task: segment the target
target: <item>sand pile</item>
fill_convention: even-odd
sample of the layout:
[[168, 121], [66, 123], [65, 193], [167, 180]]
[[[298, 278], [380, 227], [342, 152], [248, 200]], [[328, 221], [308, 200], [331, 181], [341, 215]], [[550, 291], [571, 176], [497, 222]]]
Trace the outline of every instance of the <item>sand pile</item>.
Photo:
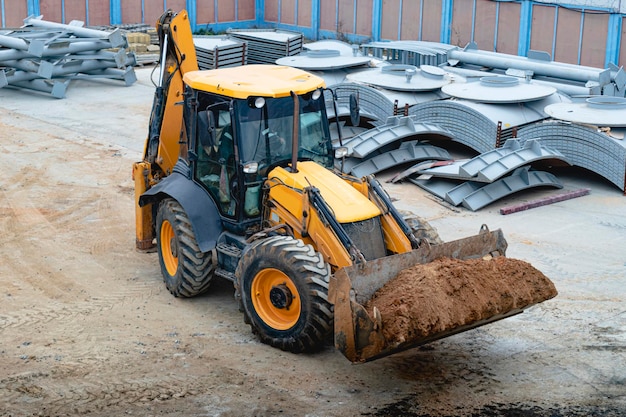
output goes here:
[[374, 295], [364, 306], [371, 315], [374, 305], [379, 309], [382, 317], [382, 331], [389, 345], [422, 338], [517, 309], [520, 309], [557, 296], [557, 291], [554, 285], [545, 275], [528, 263], [523, 261], [504, 257], [490, 259], [461, 260], [448, 258], [441, 258], [427, 264], [418, 265], [404, 270], [378, 291]]

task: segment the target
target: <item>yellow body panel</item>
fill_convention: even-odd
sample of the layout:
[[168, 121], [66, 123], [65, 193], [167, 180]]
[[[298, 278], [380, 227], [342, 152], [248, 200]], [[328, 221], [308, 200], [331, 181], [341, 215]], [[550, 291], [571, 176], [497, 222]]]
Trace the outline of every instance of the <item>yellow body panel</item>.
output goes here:
[[[268, 179], [270, 206], [268, 220], [271, 225], [286, 223], [293, 229], [294, 235], [315, 248], [331, 266], [333, 270], [353, 264], [352, 258], [330, 227], [317, 215], [317, 211], [310, 208], [307, 193], [302, 190], [313, 185], [319, 189], [322, 196], [333, 212], [337, 221], [345, 224], [365, 220], [381, 215], [379, 208], [364, 194], [329, 170], [310, 160], [297, 163], [298, 173], [292, 173], [280, 167], [271, 172]], [[398, 243], [398, 239], [394, 238], [390, 249], [407, 250], [405, 245]], [[391, 226], [386, 224], [383, 217], [384, 234], [388, 237]], [[410, 250], [410, 245], [407, 240], [408, 250]]]
[[152, 211], [150, 206], [140, 207], [138, 203], [140, 196], [148, 189], [150, 180], [150, 164], [147, 162], [138, 162], [133, 165], [132, 177], [135, 187], [135, 209], [136, 231], [136, 247], [141, 250], [146, 250], [152, 247], [153, 236], [152, 233]]
[[198, 90], [210, 92], [234, 98], [245, 99], [251, 96], [275, 97], [289, 97], [291, 91], [299, 95], [306, 93], [325, 86], [324, 79], [296, 68], [274, 65], [248, 65], [238, 67], [223, 68], [211, 70], [196, 71], [185, 73], [184, 82], [191, 87]]
[[[381, 214], [380, 210], [360, 192], [326, 168], [312, 161], [304, 161], [297, 164], [298, 173], [292, 173], [280, 167], [273, 170], [270, 174], [269, 179], [275, 178], [289, 187], [301, 190], [312, 185], [318, 188], [323, 198], [333, 210], [338, 223], [349, 223], [369, 219]], [[296, 205], [301, 203], [280, 200], [288, 209], [292, 204]], [[300, 211], [289, 210], [293, 213], [299, 213]]]
[[[283, 186], [275, 177], [267, 182], [270, 187], [270, 198], [271, 202], [268, 214], [268, 222], [271, 227], [280, 224], [287, 224], [291, 227], [296, 238], [302, 239], [304, 243], [312, 245], [324, 258], [333, 270], [347, 266], [352, 265], [352, 259], [333, 231], [322, 222], [315, 210], [310, 210], [308, 196], [303, 190]], [[307, 212], [307, 216], [295, 217], [292, 213], [297, 214]]]

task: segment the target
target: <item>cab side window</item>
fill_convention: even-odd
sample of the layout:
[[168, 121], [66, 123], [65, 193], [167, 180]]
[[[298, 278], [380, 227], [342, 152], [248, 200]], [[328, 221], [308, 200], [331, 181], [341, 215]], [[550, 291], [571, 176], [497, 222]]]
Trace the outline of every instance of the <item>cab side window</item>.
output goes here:
[[[214, 104], [200, 100], [202, 105], [198, 106], [197, 123], [197, 131], [196, 152], [198, 156], [196, 167], [196, 177], [199, 182], [204, 185], [214, 198], [222, 214], [229, 216], [234, 216], [236, 212], [236, 197], [231, 194], [235, 188], [233, 183], [236, 168], [229, 103], [222, 101]], [[214, 129], [210, 128], [209, 120], [213, 120]]]

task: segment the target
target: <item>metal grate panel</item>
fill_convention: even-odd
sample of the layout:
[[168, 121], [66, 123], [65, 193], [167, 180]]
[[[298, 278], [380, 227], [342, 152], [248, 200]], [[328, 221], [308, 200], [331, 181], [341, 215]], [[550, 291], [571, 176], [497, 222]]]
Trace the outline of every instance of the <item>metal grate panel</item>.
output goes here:
[[386, 256], [386, 250], [380, 217], [377, 217], [357, 222], [341, 224], [344, 229], [358, 249], [361, 251], [366, 260], [371, 260], [380, 258]]

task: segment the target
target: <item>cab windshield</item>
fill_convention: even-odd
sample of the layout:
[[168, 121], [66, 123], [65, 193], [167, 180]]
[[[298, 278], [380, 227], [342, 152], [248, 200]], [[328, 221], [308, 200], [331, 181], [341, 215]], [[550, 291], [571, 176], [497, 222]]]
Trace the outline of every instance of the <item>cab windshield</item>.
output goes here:
[[[283, 164], [291, 160], [292, 156], [292, 147], [294, 102], [290, 96], [282, 98], [265, 98], [262, 107], [258, 104], [260, 100], [237, 100], [235, 112], [240, 144], [240, 158], [243, 163], [254, 161], [258, 162], [260, 167]], [[315, 100], [310, 95], [299, 97], [300, 116], [298, 160], [310, 159], [331, 168], [333, 163], [332, 145], [326, 117], [323, 96]]]

